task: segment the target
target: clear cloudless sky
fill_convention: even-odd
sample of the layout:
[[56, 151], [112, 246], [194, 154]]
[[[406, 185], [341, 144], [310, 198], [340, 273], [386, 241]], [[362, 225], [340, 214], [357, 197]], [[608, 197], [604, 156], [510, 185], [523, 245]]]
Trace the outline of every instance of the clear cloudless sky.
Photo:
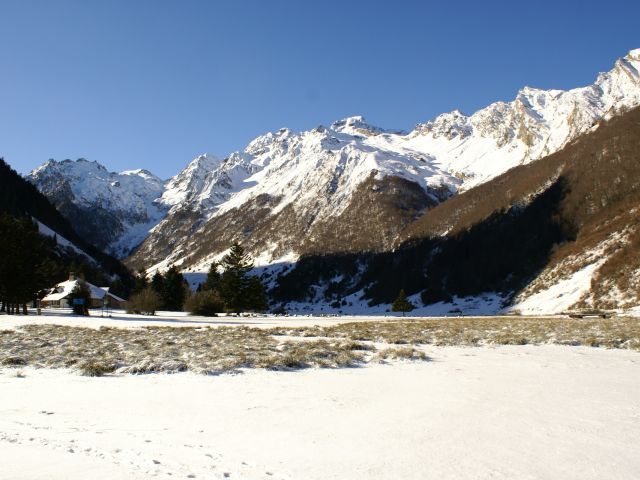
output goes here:
[[640, 45], [640, 1], [472, 1], [344, 0], [340, 1], [284, 0], [227, 1], [169, 0], [0, 0], [0, 156], [23, 174], [49, 159], [84, 158], [101, 162], [112, 171], [145, 167], [165, 179], [179, 171], [195, 156], [206, 151], [221, 156], [243, 148], [255, 136], [286, 126], [298, 132], [351, 115], [363, 115], [372, 124], [388, 128], [411, 129], [415, 124], [456, 108], [468, 114], [497, 100], [511, 100], [522, 86], [567, 89], [592, 83], [598, 72], [609, 70], [615, 60]]

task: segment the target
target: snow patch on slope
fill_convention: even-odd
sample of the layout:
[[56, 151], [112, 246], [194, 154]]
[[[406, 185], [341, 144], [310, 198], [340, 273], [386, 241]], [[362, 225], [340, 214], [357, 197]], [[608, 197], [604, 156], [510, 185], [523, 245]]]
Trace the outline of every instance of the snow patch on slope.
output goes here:
[[511, 309], [525, 315], [553, 314], [567, 312], [575, 304], [589, 292], [591, 285], [591, 280], [597, 269], [601, 266], [602, 262], [596, 262], [585, 267], [575, 272], [568, 278], [559, 281], [548, 288], [532, 295], [519, 303], [515, 304]]

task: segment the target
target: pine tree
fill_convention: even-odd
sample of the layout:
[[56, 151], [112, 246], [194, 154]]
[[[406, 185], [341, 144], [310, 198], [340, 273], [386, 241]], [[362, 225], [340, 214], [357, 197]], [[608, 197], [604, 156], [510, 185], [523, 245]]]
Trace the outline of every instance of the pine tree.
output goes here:
[[267, 298], [264, 287], [260, 279], [256, 276], [249, 277], [245, 291], [245, 305], [246, 309], [258, 312], [262, 312], [268, 309], [268, 305]]
[[250, 257], [238, 243], [234, 243], [231, 248], [229, 253], [223, 258], [221, 264], [224, 270], [219, 283], [219, 292], [224, 302], [227, 309], [233, 312], [240, 313], [245, 307], [245, 299], [246, 289], [248, 285], [247, 273], [253, 268], [253, 262]]
[[74, 314], [79, 315], [89, 315], [89, 307], [91, 304], [91, 292], [89, 286], [84, 280], [79, 279], [68, 297], [73, 309]]
[[243, 299], [244, 279], [237, 274], [239, 273], [232, 271], [226, 271], [222, 274], [219, 288], [219, 292], [227, 310], [233, 312], [240, 313], [243, 309], [244, 303]]
[[210, 267], [207, 277], [205, 281], [201, 286], [201, 291], [210, 291], [217, 290], [220, 284], [221, 276], [218, 270], [218, 262], [213, 262]]
[[402, 312], [404, 318], [406, 312], [412, 311], [414, 309], [414, 305], [409, 301], [405, 293], [404, 289], [401, 289], [396, 299], [392, 305], [392, 311], [397, 312]]
[[164, 277], [164, 287], [162, 297], [165, 309], [172, 311], [182, 311], [186, 295], [187, 286], [183, 275], [179, 272], [175, 266], [171, 266], [167, 271]]
[[246, 275], [253, 267], [253, 261], [249, 254], [245, 253], [243, 246], [242, 248], [237, 242], [232, 245], [228, 254], [224, 256], [221, 262], [221, 265], [225, 272], [228, 271], [234, 271], [239, 273], [242, 275]]
[[160, 271], [158, 269], [152, 278], [150, 287], [161, 297], [163, 296], [164, 292], [165, 279]]
[[38, 291], [48, 286], [52, 280], [49, 257], [50, 250], [44, 238], [39, 234], [37, 226], [28, 219], [16, 219], [8, 215], [0, 215], [0, 299], [9, 313], [18, 313], [20, 304], [24, 313], [26, 313], [26, 303], [35, 299]]
[[147, 277], [146, 272], [143, 268], [140, 268], [135, 278], [134, 285], [132, 290], [132, 294], [136, 294], [141, 292], [145, 290], [149, 285]]

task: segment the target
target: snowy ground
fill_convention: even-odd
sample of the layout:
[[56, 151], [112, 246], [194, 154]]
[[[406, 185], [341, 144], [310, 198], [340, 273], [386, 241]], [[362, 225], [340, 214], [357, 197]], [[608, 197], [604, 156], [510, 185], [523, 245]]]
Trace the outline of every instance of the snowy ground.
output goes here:
[[[332, 479], [514, 478], [539, 479], [635, 479], [640, 468], [640, 323], [637, 318], [588, 319], [507, 317], [419, 319], [385, 317], [190, 317], [172, 312], [149, 317], [113, 312], [111, 317], [75, 317], [64, 311], [47, 311], [45, 316], [0, 316], [0, 479], [145, 479], [149, 478]], [[85, 363], [114, 366], [100, 377], [87, 377]], [[133, 375], [126, 373], [180, 371], [188, 372]], [[361, 368], [336, 368], [354, 364]]]
[[72, 314], [70, 309], [51, 309], [42, 309], [43, 314], [39, 316], [32, 310], [28, 316], [16, 315], [10, 316], [4, 315], [0, 317], [0, 328], [12, 328], [18, 326], [34, 324], [52, 324], [72, 326], [93, 327], [98, 328], [102, 326], [113, 327], [136, 327], [159, 326], [175, 327], [186, 326], [199, 327], [214, 326], [248, 326], [262, 328], [289, 326], [296, 327], [300, 326], [331, 325], [348, 322], [393, 319], [398, 318], [400, 314], [376, 317], [351, 315], [339, 316], [302, 315], [290, 316], [232, 316], [206, 317], [192, 316], [184, 312], [159, 312], [154, 316], [128, 314], [123, 310], [112, 310], [109, 315], [101, 315], [100, 310], [92, 310], [89, 317], [76, 316]]
[[634, 351], [546, 345], [463, 348], [457, 347], [425, 347], [431, 362], [389, 364], [350, 369], [315, 369], [293, 372], [250, 370], [238, 375], [203, 376], [190, 373], [88, 378], [63, 370], [23, 369], [24, 378], [16, 377], [16, 369], [5, 368], [0, 375], [0, 479], [124, 479], [169, 478], [310, 479], [486, 479], [637, 479], [640, 465], [640, 353]]

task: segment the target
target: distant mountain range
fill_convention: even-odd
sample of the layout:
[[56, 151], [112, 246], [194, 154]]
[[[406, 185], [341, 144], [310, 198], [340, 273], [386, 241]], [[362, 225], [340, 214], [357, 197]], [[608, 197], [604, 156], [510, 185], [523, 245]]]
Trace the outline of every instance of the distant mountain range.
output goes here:
[[[362, 117], [353, 117], [297, 134], [285, 128], [256, 138], [243, 150], [222, 158], [201, 154], [180, 173], [164, 182], [145, 170], [111, 173], [98, 163], [84, 160], [45, 163], [28, 176], [83, 236], [136, 267], [164, 268], [173, 263], [190, 272], [206, 271], [211, 261], [221, 256], [233, 241], [240, 241], [262, 265], [272, 265], [269, 274], [274, 293], [281, 301], [329, 301], [343, 305], [343, 296], [356, 295], [370, 303], [387, 302], [399, 284], [415, 295], [428, 289], [424, 302], [452, 301], [453, 296], [478, 295], [478, 288], [455, 288], [421, 271], [404, 280], [390, 270], [371, 273], [371, 258], [400, 258], [421, 243], [412, 264], [434, 269], [419, 259], [457, 258], [438, 253], [450, 248], [438, 243], [481, 227], [486, 239], [493, 238], [497, 228], [515, 228], [502, 215], [509, 211], [508, 219], [524, 218], [536, 208], [548, 213], [562, 204], [575, 182], [566, 179], [567, 163], [553, 164], [554, 153], [578, 148], [573, 145], [587, 137], [592, 154], [611, 162], [619, 145], [598, 136], [601, 128], [613, 135], [615, 121], [640, 104], [640, 48], [617, 60], [612, 70], [600, 74], [592, 85], [567, 91], [523, 88], [512, 102], [497, 102], [467, 117], [458, 111], [445, 113], [406, 132], [388, 131], [368, 124]], [[561, 226], [556, 232], [549, 223], [548, 238], [531, 240], [533, 259], [508, 256], [516, 247], [505, 245], [505, 257], [521, 264], [496, 270], [504, 281], [486, 283], [485, 291], [500, 292], [511, 305], [516, 295], [532, 296], [549, 264], [550, 251], [579, 240], [583, 225]], [[337, 265], [334, 277], [327, 278], [312, 258], [354, 258], [349, 275]], [[533, 166], [542, 159], [558, 168], [538, 174]], [[295, 271], [300, 275], [294, 288], [285, 288]], [[274, 266], [296, 264], [287, 268], [289, 278]], [[502, 226], [491, 229], [486, 222], [489, 217]], [[624, 183], [611, 178], [610, 190]], [[580, 173], [593, 181], [593, 173], [587, 170]], [[386, 277], [394, 286], [383, 286]], [[486, 253], [495, 248], [486, 244]]]
[[164, 191], [164, 182], [146, 170], [134, 170], [118, 174], [110, 172], [101, 164], [83, 159], [75, 161], [66, 160], [61, 162], [50, 160], [32, 172], [27, 178], [38, 187], [57, 208], [74, 226], [78, 232], [95, 245], [121, 258], [126, 257], [132, 249], [147, 237], [150, 229], [158, 223], [166, 214], [166, 209], [159, 205], [156, 201]]

